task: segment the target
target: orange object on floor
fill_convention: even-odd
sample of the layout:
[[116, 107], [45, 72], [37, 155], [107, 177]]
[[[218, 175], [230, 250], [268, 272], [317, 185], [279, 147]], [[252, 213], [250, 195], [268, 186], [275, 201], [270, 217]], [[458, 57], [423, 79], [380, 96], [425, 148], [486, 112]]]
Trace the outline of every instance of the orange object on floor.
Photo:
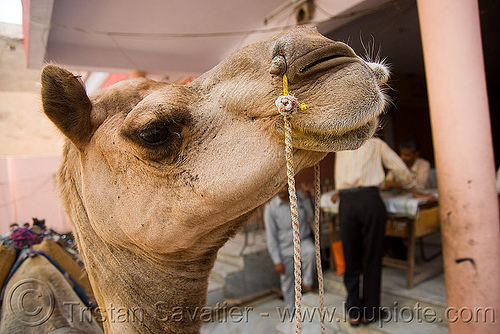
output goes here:
[[343, 243], [339, 240], [340, 241], [333, 241], [332, 244], [333, 254], [336, 270], [336, 272], [337, 276], [341, 276], [344, 274], [345, 270], [345, 262], [342, 244]]

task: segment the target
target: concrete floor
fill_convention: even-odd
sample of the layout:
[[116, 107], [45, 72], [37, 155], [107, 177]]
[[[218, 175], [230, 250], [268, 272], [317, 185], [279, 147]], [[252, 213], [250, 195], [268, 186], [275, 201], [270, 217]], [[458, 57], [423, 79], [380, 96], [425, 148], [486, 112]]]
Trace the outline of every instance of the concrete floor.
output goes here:
[[[243, 312], [238, 314], [234, 312], [232, 317], [218, 320], [212, 323], [208, 323], [203, 326], [201, 330], [201, 334], [239, 334], [282, 333], [294, 333], [294, 326], [293, 319], [290, 315], [283, 312], [284, 304], [281, 299], [277, 298], [258, 305], [248, 306], [242, 309]], [[302, 326], [304, 334], [320, 333], [320, 324], [316, 321], [305, 321]], [[334, 333], [332, 330], [325, 333]]]
[[[330, 270], [326, 270], [324, 276], [325, 292], [325, 308], [328, 313], [326, 317], [326, 334], [348, 334], [352, 333], [377, 334], [422, 334], [426, 333], [441, 334], [447, 334], [448, 330], [444, 316], [446, 305], [444, 278], [442, 274], [416, 285], [410, 290], [406, 289], [406, 274], [405, 270], [388, 267], [383, 267], [381, 303], [389, 312], [390, 319], [354, 328], [349, 325], [343, 311], [346, 294], [342, 279]], [[225, 308], [231, 314], [227, 317], [204, 324], [201, 330], [201, 334], [227, 334], [294, 333], [293, 317], [283, 312], [284, 304], [280, 298], [273, 297], [246, 304], [240, 308]], [[252, 232], [248, 240], [247, 246], [243, 246], [243, 235], [239, 235], [224, 246], [221, 253], [235, 256], [247, 253], [254, 253], [266, 247], [264, 238], [257, 232]], [[318, 312], [318, 295], [314, 293], [303, 295], [302, 314], [308, 318], [302, 325], [302, 334], [320, 333], [319, 312], [315, 317], [313, 312]], [[430, 244], [426, 246], [428, 254], [432, 254], [439, 249], [440, 238], [438, 234], [426, 240]], [[440, 255], [432, 261], [426, 263], [422, 261], [418, 252], [416, 258], [417, 264], [433, 267], [442, 267], [442, 260]], [[422, 313], [425, 308], [436, 312], [436, 319], [422, 319]]]

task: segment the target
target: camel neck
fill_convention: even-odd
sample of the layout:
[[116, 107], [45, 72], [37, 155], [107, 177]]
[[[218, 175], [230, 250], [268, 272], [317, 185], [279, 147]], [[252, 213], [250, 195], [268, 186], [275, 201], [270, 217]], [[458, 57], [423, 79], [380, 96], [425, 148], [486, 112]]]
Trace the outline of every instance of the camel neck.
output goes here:
[[186, 249], [163, 255], [145, 251], [139, 248], [129, 249], [105, 242], [87, 224], [75, 226], [75, 230], [101, 315], [96, 317], [102, 323], [106, 333], [173, 333], [184, 334], [199, 333], [202, 318], [207, 318], [206, 299], [209, 275], [215, 261], [219, 248], [238, 231], [254, 210], [220, 226], [201, 238], [191, 249]]
[[88, 270], [99, 306], [100, 316], [96, 316], [97, 320], [102, 322], [106, 333], [198, 333], [201, 325], [200, 317], [205, 309], [209, 274], [216, 256], [216, 252], [189, 261], [184, 253], [183, 260], [179, 255], [167, 256], [152, 256], [143, 251], [133, 251], [113, 246], [108, 244], [89, 254], [85, 254]]

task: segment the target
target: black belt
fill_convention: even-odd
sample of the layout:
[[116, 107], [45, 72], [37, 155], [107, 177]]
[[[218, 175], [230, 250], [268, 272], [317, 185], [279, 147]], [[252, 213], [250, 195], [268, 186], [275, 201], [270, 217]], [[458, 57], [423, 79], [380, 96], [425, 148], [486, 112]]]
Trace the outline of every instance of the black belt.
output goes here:
[[371, 191], [379, 191], [379, 188], [377, 187], [371, 186], [373, 187], [358, 187], [340, 190], [339, 189], [339, 194], [349, 194], [362, 192]]

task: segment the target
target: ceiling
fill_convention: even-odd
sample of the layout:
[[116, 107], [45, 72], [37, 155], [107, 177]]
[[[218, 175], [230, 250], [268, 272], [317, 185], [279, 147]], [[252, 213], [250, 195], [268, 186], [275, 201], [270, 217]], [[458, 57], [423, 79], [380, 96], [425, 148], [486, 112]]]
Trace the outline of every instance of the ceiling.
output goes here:
[[241, 47], [297, 24], [297, 13], [312, 13], [310, 26], [316, 26], [325, 35], [359, 18], [388, 7], [398, 11], [414, 2], [410, 0], [314, 0], [310, 6], [306, 0], [255, 0], [251, 1], [233, 0], [188, 0], [180, 1], [150, 0], [139, 3], [133, 0], [94, 0], [78, 1], [56, 0], [23, 0], [25, 36], [28, 42], [27, 46], [28, 66], [32, 68], [41, 68], [45, 62], [54, 62], [75, 70], [86, 71], [125, 72], [136, 69], [146, 71], [149, 76], [168, 77], [172, 82], [184, 76], [198, 75], [210, 69], [231, 53]]

